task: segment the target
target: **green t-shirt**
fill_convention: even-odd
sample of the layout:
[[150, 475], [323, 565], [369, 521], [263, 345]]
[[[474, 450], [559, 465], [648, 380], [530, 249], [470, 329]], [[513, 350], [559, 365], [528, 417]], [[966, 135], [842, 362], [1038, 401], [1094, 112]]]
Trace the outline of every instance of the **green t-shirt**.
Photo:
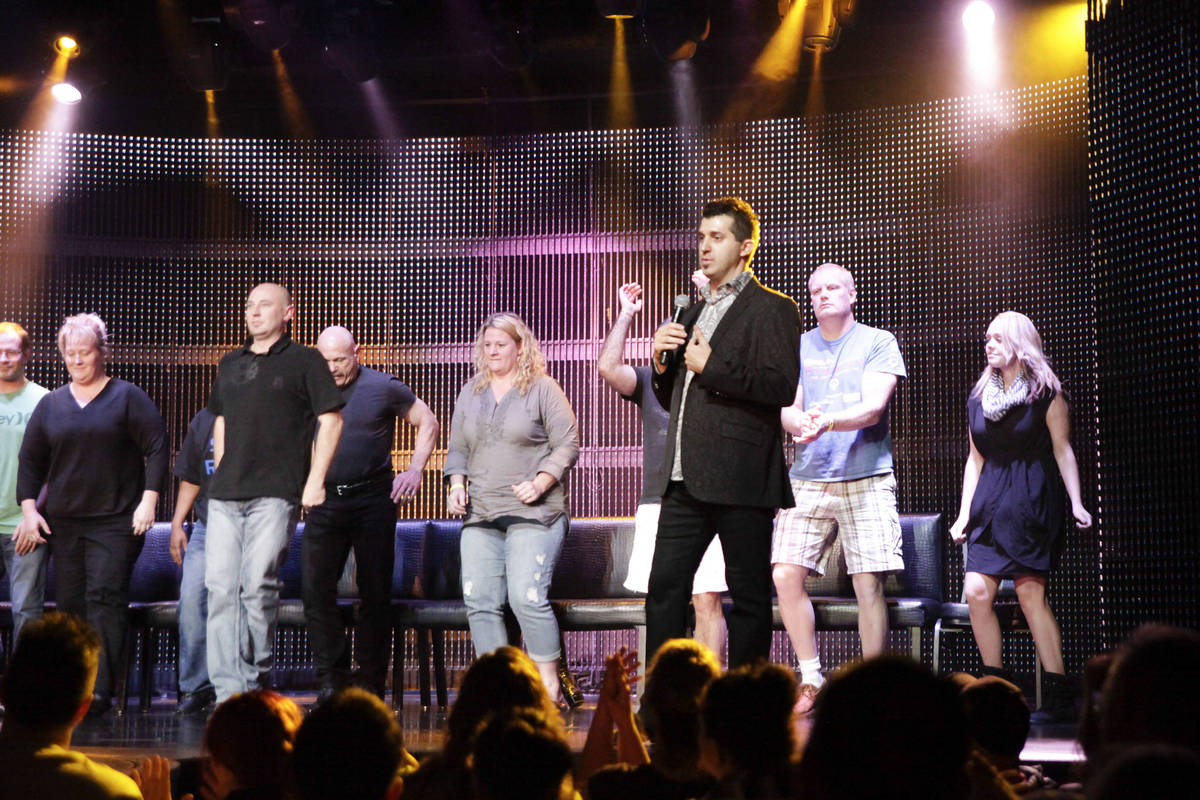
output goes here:
[[18, 455], [27, 424], [36, 406], [49, 391], [30, 380], [23, 388], [11, 393], [0, 393], [0, 535], [11, 535], [22, 518], [22, 512], [16, 498], [16, 484], [18, 468]]

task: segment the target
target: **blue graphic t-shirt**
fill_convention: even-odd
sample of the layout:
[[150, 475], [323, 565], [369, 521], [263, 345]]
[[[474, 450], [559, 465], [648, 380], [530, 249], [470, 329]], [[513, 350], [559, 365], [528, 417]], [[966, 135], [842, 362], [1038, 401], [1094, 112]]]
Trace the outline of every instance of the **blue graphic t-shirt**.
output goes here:
[[207, 494], [214, 468], [213, 440], [212, 433], [215, 417], [206, 408], [202, 408], [191, 420], [182, 446], [177, 456], [174, 471], [176, 477], [202, 487], [192, 508], [199, 522], [206, 525], [207, 513]]
[[[833, 341], [825, 340], [818, 327], [808, 331], [801, 336], [801, 381], [805, 411], [818, 407], [825, 413], [836, 413], [862, 402], [862, 377], [867, 372], [880, 372], [905, 377], [906, 371], [895, 337], [886, 331], [855, 323], [842, 337]], [[875, 425], [855, 431], [835, 431], [823, 434], [809, 445], [796, 444], [796, 456], [790, 475], [797, 479], [827, 482], [854, 480], [890, 472], [893, 466], [887, 409]]]

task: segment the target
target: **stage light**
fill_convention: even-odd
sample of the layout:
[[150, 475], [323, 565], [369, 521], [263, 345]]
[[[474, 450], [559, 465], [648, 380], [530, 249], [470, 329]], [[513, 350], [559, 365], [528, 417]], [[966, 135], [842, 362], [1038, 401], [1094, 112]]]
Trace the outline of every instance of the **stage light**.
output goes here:
[[65, 105], [73, 105], [77, 104], [81, 101], [82, 97], [80, 90], [71, 84], [63, 82], [53, 85], [50, 90], [51, 94], [58, 103]]
[[488, 47], [493, 59], [503, 68], [514, 71], [519, 71], [531, 65], [534, 55], [533, 33], [534, 29], [532, 20], [521, 3], [514, 0], [487, 0], [483, 6], [489, 32]]
[[226, 88], [230, 76], [232, 48], [227, 29], [218, 19], [193, 19], [188, 26], [182, 43], [181, 64], [185, 79], [191, 89], [198, 91], [219, 91]]
[[610, 75], [609, 98], [609, 127], [614, 129], [634, 127], [635, 118], [632, 87], [628, 61], [623, 17], [614, 19], [614, 44]]
[[974, 0], [963, 10], [962, 21], [969, 35], [983, 35], [991, 32], [995, 22], [995, 13], [991, 6], [982, 0]]
[[1048, 82], [1087, 73], [1087, 55], [1085, 45], [1085, 34], [1087, 15], [1087, 4], [1078, 0], [1070, 0], [1024, 9], [1019, 17], [1017, 27], [1020, 31], [1011, 63], [1016, 78], [1024, 85]]
[[296, 26], [295, 11], [295, 4], [280, 2], [276, 0], [226, 0], [224, 9], [225, 17], [231, 26], [238, 27], [257, 48], [269, 52], [280, 49], [287, 45]]
[[339, 71], [351, 82], [364, 83], [378, 76], [379, 69], [373, 46], [368, 42], [358, 38], [346, 37], [326, 44], [323, 49], [323, 60], [326, 65]]
[[638, 15], [640, 8], [640, 0], [597, 0], [597, 7], [602, 16], [608, 19], [631, 19]]
[[710, 23], [706, 0], [646, 0], [642, 13], [641, 28], [646, 42], [660, 59], [667, 62], [689, 59], [694, 56], [700, 43], [707, 39], [710, 31]]
[[79, 55], [79, 45], [76, 39], [69, 35], [61, 35], [54, 40], [54, 48], [57, 53], [68, 58], [73, 58]]

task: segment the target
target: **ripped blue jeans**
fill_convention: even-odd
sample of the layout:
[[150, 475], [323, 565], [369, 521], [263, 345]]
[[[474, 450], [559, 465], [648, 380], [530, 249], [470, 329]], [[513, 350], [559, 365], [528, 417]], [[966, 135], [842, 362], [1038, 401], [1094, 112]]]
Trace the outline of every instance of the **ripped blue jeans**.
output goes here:
[[462, 583], [471, 635], [477, 654], [482, 655], [509, 643], [503, 617], [503, 604], [507, 601], [519, 622], [529, 656], [536, 662], [557, 661], [561, 653], [558, 626], [548, 599], [552, 576], [568, 527], [568, 518], [564, 513], [548, 526], [523, 521], [505, 525], [495, 522], [479, 523], [463, 527], [461, 541]]

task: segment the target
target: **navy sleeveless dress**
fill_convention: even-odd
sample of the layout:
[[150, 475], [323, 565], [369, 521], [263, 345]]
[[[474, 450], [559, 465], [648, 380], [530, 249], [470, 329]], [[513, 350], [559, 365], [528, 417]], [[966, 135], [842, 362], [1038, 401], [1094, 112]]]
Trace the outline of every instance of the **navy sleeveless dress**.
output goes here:
[[1045, 574], [1056, 564], [1062, 543], [1066, 507], [1064, 486], [1053, 455], [1052, 441], [1045, 416], [1055, 393], [1050, 393], [1034, 401], [1013, 406], [999, 421], [987, 420], [982, 411], [980, 398], [973, 396], [968, 399], [968, 416], [972, 438], [984, 461], [972, 502], [966, 531], [969, 545], [965, 570], [996, 576]]

